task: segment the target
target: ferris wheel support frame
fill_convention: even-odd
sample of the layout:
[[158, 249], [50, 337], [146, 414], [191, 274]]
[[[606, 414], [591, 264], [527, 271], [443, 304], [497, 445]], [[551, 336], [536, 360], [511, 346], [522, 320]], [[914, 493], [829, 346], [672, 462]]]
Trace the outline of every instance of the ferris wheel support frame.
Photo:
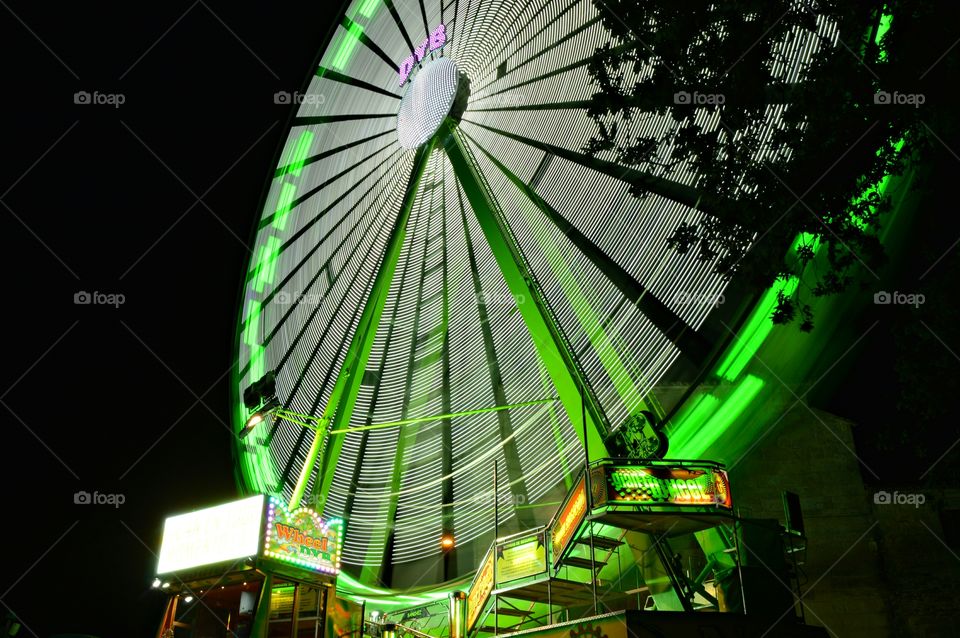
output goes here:
[[[434, 144], [430, 143], [417, 150], [404, 196], [404, 204], [395, 222], [368, 297], [326, 405], [319, 419], [328, 424], [328, 431], [346, 428], [352, 414], [363, 375], [373, 344], [407, 231], [416, 191], [425, 169]], [[344, 436], [331, 437], [314, 432], [313, 439], [301, 470], [289, 504], [291, 509], [299, 506], [310, 478], [322, 453], [319, 479], [320, 485], [316, 495], [317, 503], [325, 503], [332, 482], [335, 466], [333, 460], [339, 455]]]
[[[551, 379], [561, 402], [582, 443], [596, 459], [607, 457], [605, 435], [609, 430], [604, 413], [580, 370], [577, 361], [544, 302], [538, 286], [522, 255], [502, 221], [503, 214], [495, 197], [477, 171], [471, 152], [454, 124], [448, 120], [445, 124], [447, 134], [444, 147], [453, 169], [474, 212], [506, 284], [517, 302], [517, 306], [539, 356]], [[585, 421], [583, 430], [576, 426]]]

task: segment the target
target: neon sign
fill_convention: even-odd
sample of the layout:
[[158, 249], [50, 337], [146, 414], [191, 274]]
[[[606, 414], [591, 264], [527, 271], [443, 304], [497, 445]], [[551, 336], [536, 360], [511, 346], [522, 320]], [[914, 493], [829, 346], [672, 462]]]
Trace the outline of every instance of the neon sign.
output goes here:
[[552, 530], [552, 554], [554, 562], [558, 563], [581, 523], [585, 517], [587, 504], [585, 479], [581, 478], [557, 518]]
[[494, 551], [489, 551], [470, 588], [467, 601], [467, 631], [470, 631], [477, 620], [493, 588], [494, 580], [493, 570], [494, 566]]
[[343, 523], [341, 519], [332, 519], [327, 523], [313, 510], [303, 506], [290, 513], [282, 502], [271, 497], [267, 511], [264, 548], [263, 555], [268, 558], [293, 564], [299, 567], [332, 574], [340, 573], [340, 557], [342, 545]]
[[504, 583], [544, 573], [546, 572], [546, 551], [543, 532], [511, 541], [497, 546], [496, 580], [497, 586]]
[[441, 23], [436, 29], [415, 48], [413, 53], [401, 63], [398, 69], [398, 73], [400, 77], [399, 86], [405, 84], [415, 64], [420, 62], [425, 56], [427, 52], [431, 52], [443, 46], [446, 42], [446, 36], [445, 25]]
[[727, 473], [719, 468], [709, 467], [703, 468], [648, 466], [608, 466], [607, 471], [607, 501], [617, 503], [634, 503], [656, 505], [680, 505], [713, 506], [732, 508], [732, 501]]

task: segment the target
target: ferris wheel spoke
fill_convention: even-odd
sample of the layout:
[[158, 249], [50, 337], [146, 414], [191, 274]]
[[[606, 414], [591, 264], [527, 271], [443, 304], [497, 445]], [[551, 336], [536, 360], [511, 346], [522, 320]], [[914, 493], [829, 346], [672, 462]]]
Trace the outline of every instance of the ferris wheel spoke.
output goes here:
[[[387, 242], [360, 319], [322, 416], [331, 422], [331, 429], [338, 429], [349, 425], [363, 373], [365, 368], [400, 254], [419, 185], [432, 149], [431, 143], [417, 149], [400, 208]], [[338, 436], [332, 438], [324, 450], [322, 463], [318, 469], [319, 489], [315, 488], [317, 497], [326, 503], [336, 466], [335, 462], [344, 438]], [[323, 437], [316, 436], [301, 471], [291, 502], [298, 503], [313, 472]]]
[[[294, 209], [323, 191], [327, 187], [335, 183], [378, 155], [396, 144], [392, 141], [363, 157], [358, 161], [320, 183], [298, 197], [292, 200], [289, 205], [290, 209]], [[264, 217], [260, 224], [260, 228], [264, 228], [272, 224], [278, 214], [286, 214], [286, 210], [273, 212]], [[395, 148], [375, 169], [380, 167], [400, 152], [400, 148]], [[308, 226], [304, 225], [291, 239], [296, 239]]]
[[[430, 228], [435, 216], [431, 214], [433, 207], [428, 203], [425, 207], [421, 204], [418, 216], [425, 215], [426, 219], [422, 251], [418, 251], [419, 258], [415, 263], [420, 265], [413, 288], [416, 292], [416, 300], [413, 306], [412, 335], [405, 368], [404, 391], [401, 412], [401, 419], [409, 418], [414, 401], [414, 378], [418, 349], [417, 338], [421, 323], [424, 295], [424, 283], [426, 275], [427, 253], [428, 243], [425, 239], [430, 237]], [[408, 434], [401, 429], [397, 441], [390, 483], [392, 494], [398, 493], [402, 485], [403, 471], [407, 464], [407, 447], [409, 439], [416, 434]], [[390, 528], [396, 531], [396, 521], [399, 498], [391, 498], [387, 504], [386, 520], [390, 522]], [[376, 555], [368, 555], [367, 564], [377, 564]], [[389, 542], [384, 551], [392, 551]], [[411, 199], [409, 206], [412, 210], [415, 201]], [[381, 558], [380, 563], [393, 562]], [[435, 189], [431, 189], [431, 199], [433, 193]], [[422, 208], [426, 208], [428, 212], [424, 212]]]
[[[589, 57], [584, 59], [561, 66], [542, 74], [503, 88], [491, 93], [486, 94], [482, 99], [487, 99], [493, 96], [508, 93], [524, 86], [538, 82], [558, 76], [580, 67], [588, 65], [590, 61]], [[494, 82], [491, 82], [488, 86]]]
[[396, 65], [393, 59], [365, 33], [363, 27], [344, 14], [341, 20], [341, 24], [347, 31], [355, 37], [373, 53], [383, 60], [390, 69], [395, 69]]
[[320, 66], [315, 74], [322, 78], [359, 88], [392, 98], [399, 100], [402, 99], [400, 95], [354, 77], [343, 74], [331, 69]]
[[[328, 287], [324, 297], [332, 290], [343, 271], [339, 271], [336, 276], [330, 277], [329, 268], [354, 233], [372, 232], [375, 219], [362, 229], [360, 223], [370, 214], [378, 209], [380, 192], [367, 207], [364, 213], [355, 222], [347, 234], [313, 275], [307, 284], [304, 293], [311, 291], [321, 276], [326, 273], [328, 278]], [[265, 299], [266, 304], [271, 302], [277, 291], [284, 290], [289, 282], [302, 270], [312, 257], [330, 237], [334, 235], [356, 209], [364, 202], [362, 198], [344, 213], [341, 217], [315, 244], [300, 261], [275, 287]], [[297, 308], [293, 304], [271, 330], [264, 335], [263, 344], [268, 345]], [[396, 170], [386, 172], [370, 186], [372, 191], [385, 181], [384, 188], [391, 187], [388, 178], [393, 176]], [[317, 221], [334, 208], [349, 195], [349, 190], [325, 210], [327, 211], [314, 219]], [[285, 363], [295, 344], [281, 358], [281, 364]], [[356, 257], [359, 249], [356, 245], [351, 251], [348, 258]], [[319, 310], [319, 303], [311, 317]]]
[[[553, 4], [555, 0], [548, 0], [545, 2], [541, 3], [534, 13], [528, 18], [523, 18], [526, 22], [531, 24], [535, 23], [540, 16], [540, 14]], [[490, 48], [495, 51], [502, 51], [505, 47], [504, 42], [510, 32], [504, 29], [497, 40]], [[548, 26], [544, 25], [524, 43], [529, 42], [538, 35]], [[485, 67], [484, 70], [490, 69], [493, 63], [493, 59], [491, 59], [491, 64]], [[486, 77], [489, 74], [478, 77], [478, 81]], [[519, 33], [514, 32], [513, 38], [518, 37]], [[577, 2], [577, 0], [574, 1], [571, 6]], [[525, 45], [521, 45], [518, 50], [523, 46]]]
[[605, 452], [604, 438], [608, 430], [605, 414], [582, 372], [565, 337], [545, 304], [543, 294], [507, 228], [497, 202], [475, 165], [466, 142], [457, 129], [452, 129], [450, 139], [445, 148], [458, 179], [482, 229], [503, 277], [515, 298], [528, 299], [527, 303], [518, 304], [518, 308], [544, 366], [548, 371], [571, 424], [585, 423], [585, 432], [578, 430], [578, 435], [594, 457], [599, 459]]
[[608, 161], [591, 157], [583, 153], [540, 141], [483, 124], [465, 118], [463, 121], [568, 160], [627, 183], [641, 183], [653, 193], [693, 208], [704, 210], [703, 203], [704, 198], [693, 187], [645, 172]]
[[[408, 33], [392, 0], [383, 0], [383, 1], [395, 23], [407, 47], [409, 53], [413, 55], [415, 47]], [[419, 62], [417, 62], [418, 67], [421, 66]]]
[[368, 114], [359, 113], [355, 114], [332, 115], [326, 116], [306, 116], [293, 118], [293, 126], [299, 126], [334, 123], [357, 120], [361, 120], [383, 118], [395, 118], [397, 113], [386, 113]]
[[[503, 374], [496, 350], [494, 338], [482, 288], [478, 263], [470, 233], [461, 189], [458, 183], [457, 196], [467, 251], [470, 274], [477, 302], [477, 307], [486, 363], [495, 406], [509, 405], [504, 386]], [[501, 443], [505, 459], [511, 490], [514, 496], [514, 503], [526, 503], [531, 502], [524, 477], [511, 416], [509, 410], [501, 410], [496, 413]], [[531, 527], [535, 526], [535, 522], [526, 510], [517, 510], [519, 520], [526, 526]]]
[[[402, 295], [401, 291], [406, 290], [407, 277], [412, 272], [410, 267], [415, 251], [408, 250], [400, 276], [399, 285], [395, 296], [390, 318], [386, 325], [387, 332], [382, 354], [380, 358], [377, 378], [382, 380], [386, 369], [388, 356], [392, 349], [397, 327]], [[362, 466], [362, 457], [358, 456], [349, 485], [355, 487], [348, 492], [343, 513], [343, 517], [349, 517], [353, 510], [357, 491], [355, 488], [359, 483]], [[363, 562], [367, 565], [377, 564], [377, 556], [383, 556], [384, 546], [376, 546], [371, 542], [367, 549], [367, 556]], [[371, 402], [371, 406], [377, 405], [383, 383], [379, 382], [375, 385]], [[361, 450], [365, 449], [370, 435], [370, 430], [363, 430], [359, 446]], [[365, 419], [365, 424], [372, 423], [372, 409]], [[396, 493], [397, 489], [392, 489], [392, 493]]]
[[296, 162], [279, 167], [276, 171], [274, 177], [279, 178], [294, 170], [296, 170], [313, 163], [351, 149], [368, 142], [388, 134], [394, 133], [394, 131], [388, 128], [382, 132], [342, 145], [308, 157], [301, 162]]
[[[478, 89], [478, 93], [483, 91], [502, 77], [514, 72], [567, 42], [600, 21], [599, 17], [587, 22], [577, 29], [568, 33], [561, 38], [554, 40], [546, 47], [522, 59], [522, 61], [508, 69], [504, 76], [499, 76], [487, 82]], [[568, 5], [546, 23], [536, 32], [532, 34], [509, 56], [500, 63], [506, 66], [514, 56], [519, 56], [523, 49], [558, 21], [577, 4], [576, 0]], [[548, 2], [543, 5], [544, 9], [552, 3]], [[589, 55], [585, 59], [589, 62]], [[484, 75], [482, 79], [488, 77]]]
[[710, 349], [705, 339], [692, 327], [602, 250], [579, 229], [541, 197], [529, 186], [468, 134], [464, 132], [465, 136], [512, 182], [575, 247], [619, 290], [625, 299], [629, 301], [689, 358], [696, 364], [704, 363]]
[[471, 108], [469, 113], [484, 112], [513, 111], [541, 111], [564, 110], [584, 110], [590, 106], [590, 100], [578, 100], [574, 101], [548, 103], [519, 105], [510, 105], [487, 108]]

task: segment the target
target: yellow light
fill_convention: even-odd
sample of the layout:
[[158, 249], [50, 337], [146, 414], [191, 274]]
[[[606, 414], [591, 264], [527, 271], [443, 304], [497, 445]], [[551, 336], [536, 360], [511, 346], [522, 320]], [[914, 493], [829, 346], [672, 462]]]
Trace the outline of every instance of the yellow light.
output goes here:
[[446, 533], [441, 536], [441, 547], [446, 550], [452, 549], [455, 545], [455, 540], [452, 534]]

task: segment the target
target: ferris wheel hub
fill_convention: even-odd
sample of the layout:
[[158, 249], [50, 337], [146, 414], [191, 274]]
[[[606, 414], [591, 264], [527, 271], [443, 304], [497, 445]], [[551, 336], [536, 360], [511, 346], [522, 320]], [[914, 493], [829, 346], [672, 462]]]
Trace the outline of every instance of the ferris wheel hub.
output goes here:
[[426, 62], [412, 81], [402, 99], [397, 119], [397, 132], [400, 145], [406, 149], [414, 149], [429, 141], [437, 132], [448, 115], [458, 119], [464, 110], [468, 82], [453, 60], [447, 57], [443, 57]]

